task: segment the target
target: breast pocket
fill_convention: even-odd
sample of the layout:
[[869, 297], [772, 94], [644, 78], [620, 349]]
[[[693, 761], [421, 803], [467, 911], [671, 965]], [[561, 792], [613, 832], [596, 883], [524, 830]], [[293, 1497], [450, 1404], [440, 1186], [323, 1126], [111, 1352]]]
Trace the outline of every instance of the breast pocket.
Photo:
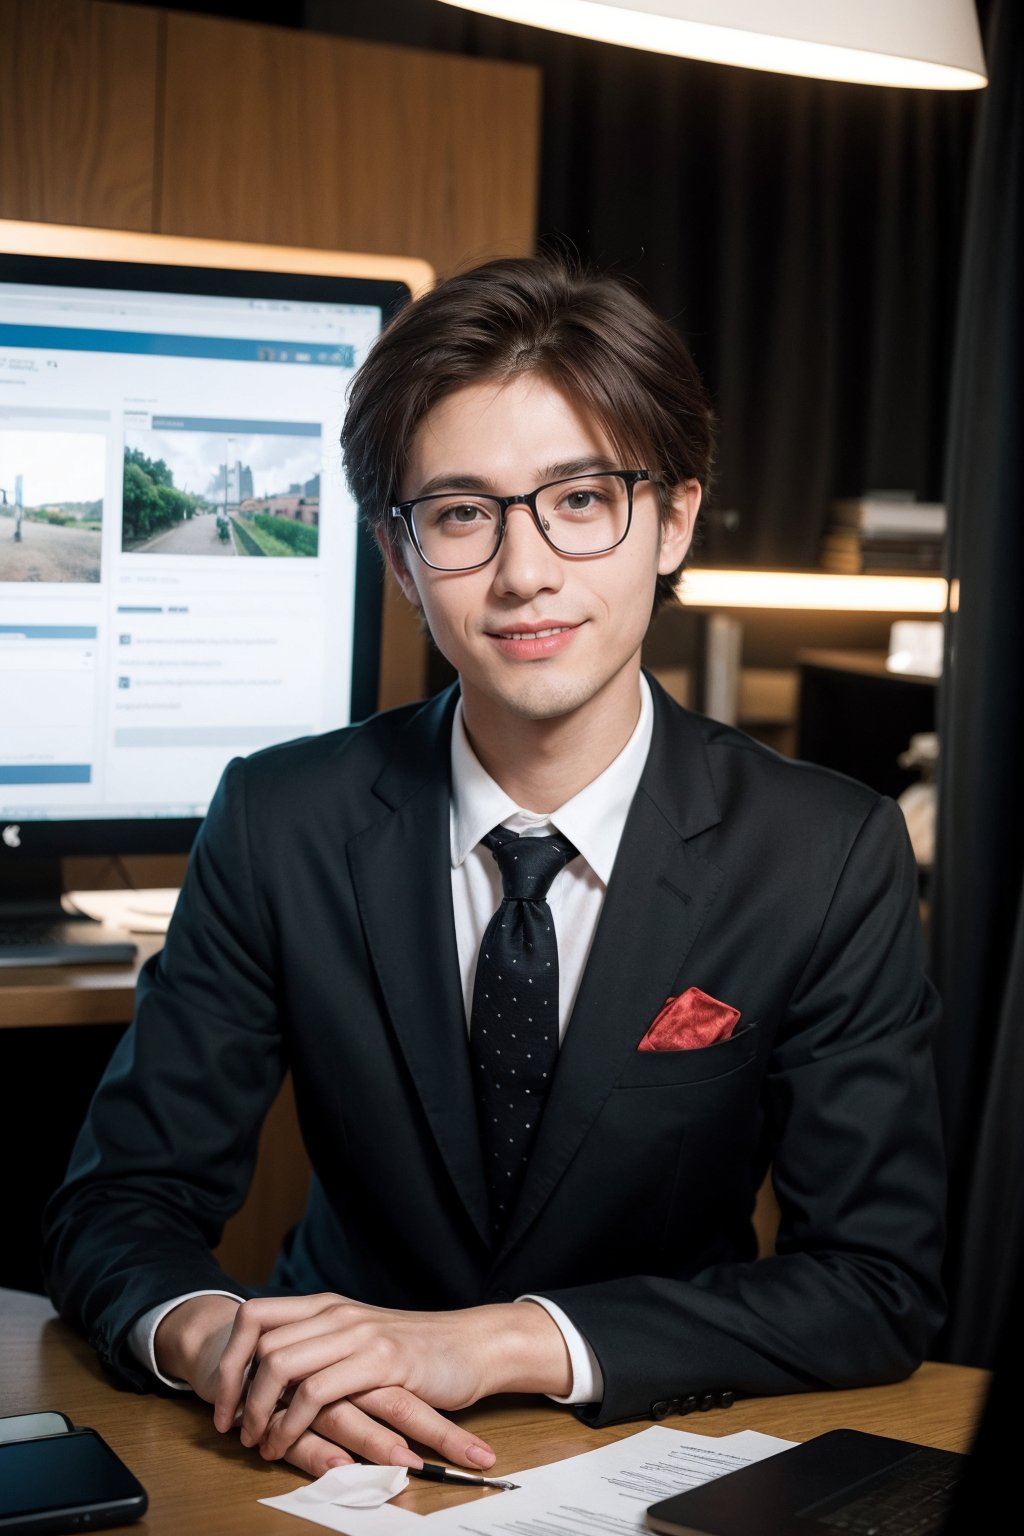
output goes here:
[[631, 1052], [576, 1158], [567, 1171], [550, 1211], [566, 1222], [577, 1209], [591, 1213], [592, 1246], [577, 1252], [577, 1273], [597, 1276], [665, 1272], [667, 1235], [687, 1229], [694, 1238], [694, 1254], [707, 1218], [701, 1202], [714, 1203], [720, 1196], [735, 1205], [734, 1183], [744, 1178], [757, 1128], [757, 1105], [761, 1079], [757, 1050], [764, 1031], [754, 1022], [740, 1025], [731, 1038], [701, 1049], [667, 1052]]
[[635, 1051], [629, 1058], [616, 1083], [616, 1089], [681, 1086], [703, 1083], [740, 1071], [756, 1059], [760, 1034], [758, 1020], [740, 1024], [729, 1038], [705, 1047], [687, 1050], [655, 1051]]

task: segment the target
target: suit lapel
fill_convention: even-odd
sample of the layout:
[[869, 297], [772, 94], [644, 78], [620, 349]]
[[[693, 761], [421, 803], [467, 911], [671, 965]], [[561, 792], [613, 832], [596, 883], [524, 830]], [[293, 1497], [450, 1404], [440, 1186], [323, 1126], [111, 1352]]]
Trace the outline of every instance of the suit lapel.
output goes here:
[[533, 1155], [498, 1260], [522, 1237], [568, 1166], [624, 1066], [668, 996], [722, 881], [722, 871], [691, 847], [688, 841], [720, 820], [703, 740], [696, 724], [651, 680], [655, 704], [654, 732], [648, 759], [628, 816], [589, 959], [560, 1052], [558, 1065]]
[[396, 755], [373, 788], [390, 813], [349, 841], [348, 857], [371, 957], [410, 1076], [450, 1176], [482, 1239], [487, 1240], [489, 1213], [477, 1125], [452, 905], [450, 845], [450, 736], [456, 693], [454, 689], [429, 702], [410, 722], [407, 749]]

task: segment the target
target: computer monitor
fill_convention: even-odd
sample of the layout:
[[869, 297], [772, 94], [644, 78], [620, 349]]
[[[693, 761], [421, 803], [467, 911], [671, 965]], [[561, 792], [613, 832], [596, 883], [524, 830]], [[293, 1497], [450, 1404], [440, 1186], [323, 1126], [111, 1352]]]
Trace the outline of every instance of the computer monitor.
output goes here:
[[433, 280], [423, 261], [0, 221], [0, 898], [7, 913], [38, 914], [59, 899], [61, 860], [77, 854], [187, 853], [226, 762], [270, 744], [338, 727], [377, 708], [381, 567], [344, 482], [338, 442], [350, 379], [389, 317]]

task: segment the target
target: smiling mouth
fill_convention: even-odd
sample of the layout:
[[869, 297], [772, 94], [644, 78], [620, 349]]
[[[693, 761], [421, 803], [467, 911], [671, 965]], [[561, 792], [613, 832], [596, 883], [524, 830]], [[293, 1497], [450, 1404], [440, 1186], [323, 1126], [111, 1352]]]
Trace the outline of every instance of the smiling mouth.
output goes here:
[[541, 639], [567, 632], [578, 627], [578, 625], [561, 624], [551, 626], [517, 630], [504, 630], [491, 632], [497, 639], [520, 641]]

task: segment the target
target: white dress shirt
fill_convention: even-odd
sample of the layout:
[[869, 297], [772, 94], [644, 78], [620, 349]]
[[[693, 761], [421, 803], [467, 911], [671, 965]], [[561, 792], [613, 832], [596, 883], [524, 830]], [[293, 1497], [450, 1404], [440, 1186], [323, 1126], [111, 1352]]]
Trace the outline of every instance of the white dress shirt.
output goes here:
[[[502, 882], [496, 861], [480, 839], [498, 824], [520, 835], [547, 835], [553, 828], [569, 839], [580, 854], [555, 876], [548, 894], [558, 945], [559, 981], [559, 1037], [564, 1036], [587, 961], [628, 812], [646, 762], [653, 729], [653, 709], [649, 685], [640, 674], [640, 714], [632, 735], [614, 761], [582, 790], [552, 813], [533, 813], [518, 806], [484, 769], [471, 746], [464, 724], [461, 698], [454, 715], [451, 746], [452, 790], [450, 820], [453, 910], [468, 1032], [477, 957], [484, 930], [502, 898]], [[570, 1394], [553, 1400], [572, 1406], [601, 1400], [604, 1379], [592, 1349], [562, 1310], [542, 1296], [528, 1295], [516, 1299], [534, 1301], [546, 1309], [564, 1336], [574, 1375]], [[188, 1384], [165, 1377], [157, 1368], [153, 1343], [158, 1324], [173, 1307], [195, 1295], [231, 1292], [196, 1292], [157, 1306], [137, 1320], [128, 1339], [135, 1356], [166, 1385], [186, 1389]]]

